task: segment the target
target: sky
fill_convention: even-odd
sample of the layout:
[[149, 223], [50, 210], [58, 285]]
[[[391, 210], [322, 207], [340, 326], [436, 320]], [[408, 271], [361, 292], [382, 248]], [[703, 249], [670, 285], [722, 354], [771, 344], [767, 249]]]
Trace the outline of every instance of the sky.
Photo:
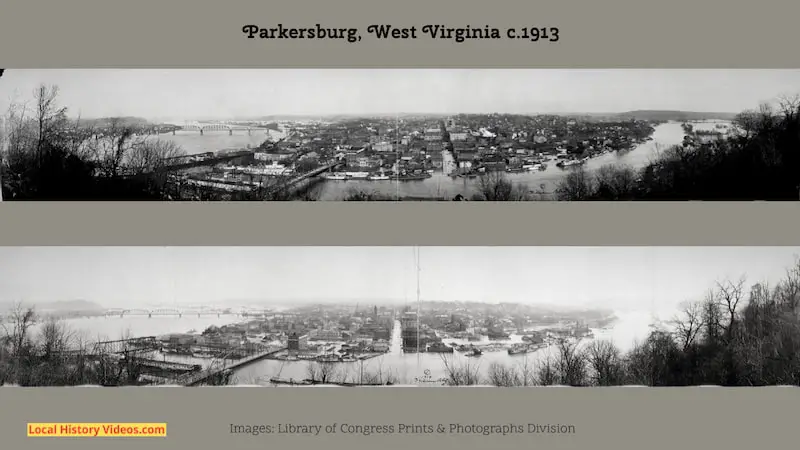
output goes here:
[[[46, 302], [62, 300], [89, 300], [108, 308], [165, 305], [221, 306], [233, 301], [242, 306], [262, 301], [289, 307], [292, 300], [373, 304], [416, 299], [415, 247], [0, 247], [0, 302]], [[800, 247], [419, 247], [421, 300], [509, 302], [577, 307], [600, 307], [617, 311], [665, 311], [686, 301], [701, 300], [715, 282], [747, 276], [748, 286], [763, 281], [775, 284], [800, 254]]]
[[23, 70], [8, 69], [0, 80], [0, 111], [6, 111], [10, 102], [28, 101], [39, 84], [56, 85], [60, 88], [60, 104], [69, 108], [72, 115], [86, 118], [134, 116], [155, 120], [220, 119], [275, 115], [376, 114], [411, 113], [600, 113], [650, 109], [708, 112], [739, 112], [780, 96], [800, 93], [800, 70], [758, 70], [752, 69], [710, 70], [618, 69], [614, 70], [498, 69], [116, 69]]

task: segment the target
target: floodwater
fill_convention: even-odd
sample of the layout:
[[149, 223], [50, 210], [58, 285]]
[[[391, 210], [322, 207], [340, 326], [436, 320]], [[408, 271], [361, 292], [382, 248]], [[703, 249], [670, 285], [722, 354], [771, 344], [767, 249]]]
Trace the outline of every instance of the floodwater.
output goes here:
[[[422, 180], [399, 182], [387, 180], [383, 181], [353, 180], [341, 181], [327, 180], [321, 185], [320, 200], [335, 201], [344, 199], [354, 191], [380, 194], [391, 198], [402, 197], [427, 198], [453, 198], [460, 193], [468, 198], [477, 192], [477, 179], [453, 178], [445, 174], [451, 171], [437, 171], [431, 178]], [[235, 130], [231, 135], [226, 131], [208, 131], [202, 135], [195, 131], [180, 131], [175, 134], [162, 134], [159, 139], [171, 141], [181, 146], [187, 154], [192, 154], [225, 150], [238, 150], [257, 147], [267, 139], [276, 140], [284, 136], [281, 132], [258, 130], [252, 130], [250, 134], [244, 130]], [[668, 122], [655, 127], [652, 140], [641, 144], [629, 151], [607, 153], [591, 159], [583, 166], [588, 170], [596, 170], [605, 165], [610, 164], [626, 165], [635, 169], [642, 168], [651, 162], [663, 151], [682, 142], [684, 133], [680, 122]], [[552, 193], [558, 183], [569, 171], [556, 167], [551, 161], [545, 171], [507, 174], [507, 178], [516, 185], [529, 191]], [[730, 125], [725, 121], [709, 121], [698, 123], [692, 123], [695, 129], [713, 129], [716, 124]], [[454, 162], [446, 159], [445, 164], [452, 169]]]

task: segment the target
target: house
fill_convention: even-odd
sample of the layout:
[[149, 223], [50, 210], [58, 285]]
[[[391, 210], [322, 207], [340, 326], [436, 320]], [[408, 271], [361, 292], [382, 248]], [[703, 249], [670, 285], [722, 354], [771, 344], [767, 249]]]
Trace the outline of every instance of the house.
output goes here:
[[387, 142], [384, 141], [380, 142], [376, 142], [372, 144], [372, 149], [376, 152], [390, 152], [394, 151], [394, 146], [391, 142]]
[[441, 129], [437, 128], [431, 128], [425, 130], [424, 139], [425, 141], [430, 142], [437, 141], [441, 141], [443, 137]]
[[453, 142], [463, 142], [467, 141], [470, 135], [465, 131], [454, 131], [449, 134], [450, 136], [450, 141]]

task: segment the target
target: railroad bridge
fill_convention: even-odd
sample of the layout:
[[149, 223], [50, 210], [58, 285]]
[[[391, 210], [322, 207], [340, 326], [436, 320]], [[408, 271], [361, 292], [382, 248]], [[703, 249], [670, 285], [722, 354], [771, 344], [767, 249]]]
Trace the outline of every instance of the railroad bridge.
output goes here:
[[204, 135], [205, 131], [227, 131], [231, 136], [234, 131], [246, 131], [249, 136], [253, 130], [260, 130], [269, 131], [265, 128], [261, 128], [249, 126], [237, 125], [233, 125], [222, 123], [211, 123], [192, 122], [184, 124], [181, 129], [185, 131], [199, 131], [200, 135]]
[[162, 308], [149, 309], [141, 308], [132, 308], [130, 309], [110, 309], [105, 312], [105, 317], [114, 316], [124, 317], [127, 316], [146, 316], [150, 317], [157, 316], [176, 316], [181, 317], [185, 315], [198, 316], [196, 317], [215, 315], [219, 317], [227, 312], [219, 309], [204, 308], [196, 309]]

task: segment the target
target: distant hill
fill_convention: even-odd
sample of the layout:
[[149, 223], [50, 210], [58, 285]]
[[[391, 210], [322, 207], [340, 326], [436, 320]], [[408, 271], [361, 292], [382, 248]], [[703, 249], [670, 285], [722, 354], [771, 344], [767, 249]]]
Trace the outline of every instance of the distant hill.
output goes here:
[[[28, 307], [33, 307], [36, 311], [41, 312], [72, 313], [77, 312], [99, 312], [106, 309], [98, 304], [93, 302], [82, 300], [68, 300], [66, 301], [42, 302], [23, 302], [23, 306]], [[17, 305], [12, 302], [0, 302], [0, 313], [7, 312]]]
[[151, 124], [148, 120], [140, 117], [124, 116], [126, 117], [102, 118], [94, 118], [90, 119], [80, 118], [79, 122], [85, 126], [92, 127], [105, 127], [111, 125], [112, 121], [116, 121], [118, 126], [145, 126]]
[[663, 110], [636, 110], [617, 114], [613, 116], [622, 119], [636, 119], [652, 121], [680, 121], [703, 120], [731, 120], [736, 117], [736, 113], [706, 112], [675, 111]]

